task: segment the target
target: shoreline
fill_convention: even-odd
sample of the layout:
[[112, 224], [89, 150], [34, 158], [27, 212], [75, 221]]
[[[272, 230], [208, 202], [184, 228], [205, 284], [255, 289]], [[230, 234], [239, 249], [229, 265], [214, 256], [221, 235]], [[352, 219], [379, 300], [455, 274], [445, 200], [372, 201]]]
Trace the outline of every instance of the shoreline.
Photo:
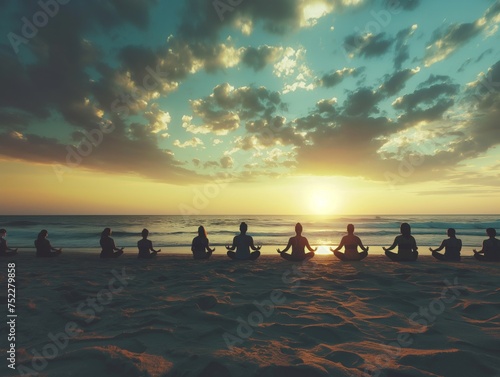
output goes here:
[[[189, 246], [155, 246], [155, 249], [159, 249], [163, 250], [156, 256], [163, 257], [169, 255], [190, 256], [192, 253]], [[99, 256], [100, 252], [100, 248], [66, 248], [62, 247], [63, 251], [62, 256], [66, 254], [82, 254]], [[283, 245], [263, 245], [261, 251], [261, 256], [278, 256], [275, 248], [283, 248]], [[329, 251], [329, 246], [318, 246], [315, 257], [327, 258], [332, 257], [336, 259], [331, 251]], [[381, 246], [370, 246], [367, 256], [384, 256], [384, 251]], [[424, 256], [432, 256], [429, 250], [429, 246], [434, 248], [438, 246], [421, 245], [419, 248], [419, 257]], [[124, 246], [124, 252], [123, 256], [137, 256], [138, 252], [137, 247], [130, 247]], [[31, 247], [23, 248], [19, 246], [18, 255], [35, 255], [35, 248]], [[473, 248], [481, 248], [465, 246], [461, 252], [462, 258], [467, 257], [473, 257]], [[212, 256], [226, 256], [226, 251], [224, 246], [216, 245], [210, 245], [217, 249]], [[395, 248], [394, 252], [398, 252]], [[443, 249], [440, 253], [444, 253]]]

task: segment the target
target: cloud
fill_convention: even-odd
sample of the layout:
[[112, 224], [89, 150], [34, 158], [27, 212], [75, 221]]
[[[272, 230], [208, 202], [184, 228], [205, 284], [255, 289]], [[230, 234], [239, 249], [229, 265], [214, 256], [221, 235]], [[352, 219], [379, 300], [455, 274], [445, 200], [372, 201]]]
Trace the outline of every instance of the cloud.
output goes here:
[[191, 40], [196, 39], [215, 40], [222, 29], [229, 26], [241, 31], [244, 35], [248, 35], [253, 29], [255, 25], [261, 25], [264, 30], [272, 34], [282, 35], [303, 28], [314, 26], [320, 18], [324, 17], [335, 10], [339, 12], [345, 9], [356, 8], [362, 4], [363, 0], [275, 0], [271, 2], [264, 0], [243, 1], [233, 4], [223, 1], [185, 0], [184, 13], [182, 17], [179, 32], [182, 37]]
[[455, 104], [454, 98], [458, 94], [459, 86], [452, 83], [449, 77], [445, 76], [433, 76], [431, 75], [427, 81], [419, 86], [414, 92], [397, 98], [392, 104], [393, 108], [402, 112], [398, 119], [401, 123], [412, 124], [423, 121], [431, 122], [442, 118], [443, 114]]
[[75, 133], [75, 143], [71, 145], [66, 145], [53, 138], [49, 138], [27, 133], [23, 134], [15, 132], [0, 134], [0, 155], [4, 157], [41, 164], [49, 164], [55, 167], [54, 181], [57, 181], [58, 177], [63, 178], [77, 169], [86, 169], [110, 173], [131, 174], [154, 180], [176, 184], [185, 183], [192, 183], [201, 181], [202, 177], [182, 167], [180, 162], [175, 159], [171, 151], [158, 148], [154, 139], [150, 138], [130, 139], [118, 129], [104, 136], [101, 143], [96, 146], [90, 144], [85, 135], [80, 133]]
[[225, 156], [220, 159], [220, 166], [224, 169], [229, 169], [233, 167], [234, 163], [233, 158], [232, 160], [231, 156]]
[[481, 33], [486, 31], [490, 28], [495, 28], [488, 35], [492, 35], [497, 29], [496, 25], [500, 22], [500, 2], [496, 1], [485, 13], [482, 17], [470, 23], [453, 24], [443, 29], [437, 30], [428, 44], [426, 49], [426, 53], [424, 59], [424, 63], [427, 67], [446, 59], [456, 51]]
[[234, 88], [226, 82], [215, 87], [212, 94], [204, 98], [191, 101], [191, 106], [194, 114], [202, 120], [203, 124], [200, 126], [193, 126], [191, 123], [192, 118], [185, 118], [186, 122], [182, 126], [188, 131], [194, 133], [213, 133], [219, 135], [224, 135], [239, 128], [242, 121], [259, 118], [269, 118], [279, 109], [286, 109], [286, 106], [281, 101], [279, 93], [270, 91], [263, 87], [246, 87]]
[[400, 71], [396, 72], [391, 75], [386, 75], [384, 83], [379, 87], [379, 91], [383, 92], [388, 96], [392, 96], [396, 94], [402, 90], [405, 86], [407, 81], [415, 75], [420, 72], [420, 68], [418, 67], [414, 69], [407, 69]]
[[371, 58], [381, 56], [388, 52], [394, 41], [387, 38], [384, 32], [376, 35], [370, 33], [360, 34], [355, 33], [347, 36], [344, 40], [343, 46], [350, 57], [358, 56], [362, 57]]
[[264, 45], [265, 46], [253, 47], [249, 47], [245, 49], [242, 55], [242, 62], [256, 71], [260, 71], [267, 65], [277, 60], [283, 52], [283, 48], [281, 48]]
[[417, 23], [411, 26], [398, 32], [396, 36], [395, 49], [394, 68], [397, 70], [401, 70], [403, 63], [407, 61], [410, 57], [409, 52], [409, 43], [408, 43], [410, 39], [418, 28]]
[[185, 148], [189, 147], [196, 148], [196, 147], [204, 145], [203, 141], [200, 139], [196, 137], [193, 137], [193, 138], [189, 140], [182, 143], [181, 144], [180, 140], [175, 140], [173, 143], [173, 145], [178, 147], [181, 148]]
[[347, 98], [344, 103], [344, 107], [343, 111], [346, 115], [351, 116], [365, 116], [380, 112], [376, 106], [384, 97], [380, 92], [372, 90], [373, 89], [365, 87], [349, 93]]
[[[411, 11], [415, 9], [421, 4], [421, 0], [397, 0], [396, 3], [395, 2], [394, 0], [385, 0], [386, 6], [390, 7], [391, 8], [400, 8], [406, 11]], [[398, 4], [396, 5], [398, 6], [394, 5], [394, 4]]]
[[343, 69], [338, 70], [325, 74], [317, 81], [317, 85], [322, 86], [328, 88], [333, 87], [339, 84], [347, 77], [355, 77], [359, 76], [364, 69], [360, 68], [356, 69], [357, 68], [348, 68], [344, 67]]

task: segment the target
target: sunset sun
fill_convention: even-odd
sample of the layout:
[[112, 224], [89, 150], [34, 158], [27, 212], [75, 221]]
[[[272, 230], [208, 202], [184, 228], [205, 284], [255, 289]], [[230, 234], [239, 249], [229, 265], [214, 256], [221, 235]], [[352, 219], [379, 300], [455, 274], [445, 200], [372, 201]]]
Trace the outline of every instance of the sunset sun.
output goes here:
[[319, 189], [311, 193], [309, 199], [309, 210], [312, 214], [319, 215], [324, 215], [331, 214], [337, 210], [337, 194], [334, 190], [328, 189]]

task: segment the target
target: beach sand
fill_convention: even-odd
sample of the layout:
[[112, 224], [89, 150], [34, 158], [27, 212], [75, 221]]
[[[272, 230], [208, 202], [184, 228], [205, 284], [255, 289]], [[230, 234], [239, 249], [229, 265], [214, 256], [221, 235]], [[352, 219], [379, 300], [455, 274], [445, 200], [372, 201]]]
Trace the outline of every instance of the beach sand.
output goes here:
[[[70, 376], [198, 376], [202, 377], [253, 376], [263, 377], [370, 376], [500, 376], [500, 264], [482, 264], [467, 256], [461, 263], [444, 264], [424, 255], [415, 263], [392, 263], [385, 256], [371, 255], [362, 263], [343, 263], [330, 256], [320, 256], [305, 264], [284, 262], [279, 256], [263, 256], [255, 262], [234, 262], [220, 254], [207, 261], [194, 261], [186, 255], [161, 255], [154, 260], [137, 260], [132, 252], [116, 260], [101, 260], [93, 253], [64, 253], [60, 258], [39, 260], [26, 253], [10, 259], [16, 263], [17, 323], [16, 327], [17, 371], [10, 374], [3, 356], [0, 375], [27, 375], [32, 371], [49, 377]], [[7, 329], [2, 326], [0, 349], [6, 355]], [[4, 309], [7, 300], [5, 288], [0, 296]], [[6, 270], [7, 258], [0, 265]], [[2, 286], [6, 286], [2, 270]]]

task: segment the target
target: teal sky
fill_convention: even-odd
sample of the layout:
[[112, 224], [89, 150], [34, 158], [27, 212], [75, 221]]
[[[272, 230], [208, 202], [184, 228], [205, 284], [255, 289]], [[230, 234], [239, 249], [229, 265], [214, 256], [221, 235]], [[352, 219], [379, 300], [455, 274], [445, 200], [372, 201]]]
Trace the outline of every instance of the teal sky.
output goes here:
[[[68, 166], [68, 148], [77, 148], [88, 142], [85, 135], [105, 124], [114, 128], [78, 165], [78, 170], [137, 176], [149, 181], [178, 185], [199, 184], [220, 176], [242, 182], [310, 176], [354, 178], [368, 182], [413, 185], [442, 180], [443, 189], [466, 192], [477, 185], [498, 195], [497, 181], [500, 173], [500, 135], [498, 128], [500, 97], [500, 54], [499, 45], [500, 1], [353, 0], [205, 1], [115, 0], [59, 3], [47, 1], [54, 13], [32, 38], [24, 34], [23, 25], [44, 11], [37, 2], [2, 2], [0, 60], [0, 156], [5, 170], [10, 161], [49, 166]], [[411, 162], [411, 174], [401, 173], [401, 164]], [[144, 88], [145, 79], [155, 88]]]

